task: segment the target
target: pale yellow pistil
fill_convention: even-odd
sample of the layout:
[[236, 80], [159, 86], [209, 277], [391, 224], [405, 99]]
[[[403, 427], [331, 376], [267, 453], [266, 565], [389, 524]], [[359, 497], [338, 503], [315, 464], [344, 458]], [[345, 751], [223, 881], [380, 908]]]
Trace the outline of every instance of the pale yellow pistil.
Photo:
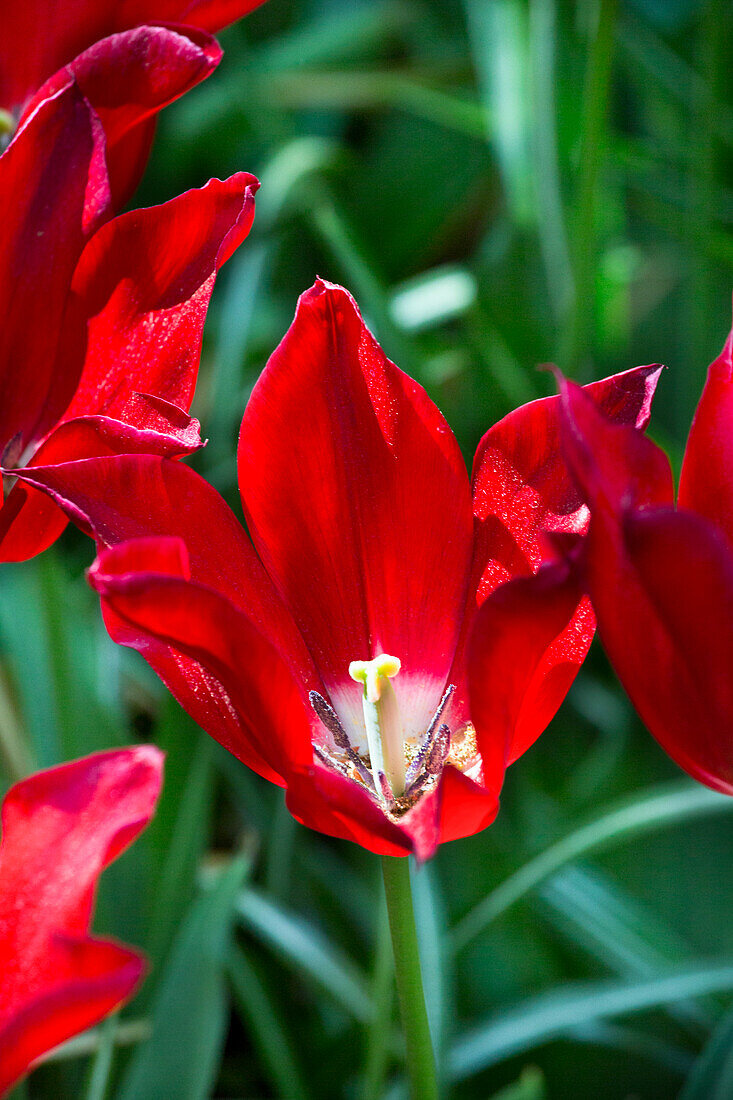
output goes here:
[[386, 802], [386, 796], [379, 778], [381, 772], [385, 777], [394, 796], [398, 797], [405, 793], [406, 760], [402, 728], [396, 694], [390, 680], [400, 672], [401, 663], [398, 658], [385, 654], [381, 654], [368, 661], [352, 661], [349, 666], [349, 674], [352, 679], [363, 684], [362, 703], [372, 771], [378, 795]]

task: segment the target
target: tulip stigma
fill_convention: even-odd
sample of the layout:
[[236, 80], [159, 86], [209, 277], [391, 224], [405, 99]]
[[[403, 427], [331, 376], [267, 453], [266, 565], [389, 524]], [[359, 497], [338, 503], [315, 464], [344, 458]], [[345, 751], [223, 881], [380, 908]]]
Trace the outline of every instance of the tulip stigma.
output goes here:
[[399, 659], [387, 654], [380, 654], [369, 661], [352, 661], [349, 666], [349, 674], [352, 679], [363, 684], [362, 705], [373, 776], [378, 793], [384, 802], [388, 803], [405, 793], [406, 779], [405, 750], [402, 727], [396, 694], [390, 680], [400, 672], [401, 664]]

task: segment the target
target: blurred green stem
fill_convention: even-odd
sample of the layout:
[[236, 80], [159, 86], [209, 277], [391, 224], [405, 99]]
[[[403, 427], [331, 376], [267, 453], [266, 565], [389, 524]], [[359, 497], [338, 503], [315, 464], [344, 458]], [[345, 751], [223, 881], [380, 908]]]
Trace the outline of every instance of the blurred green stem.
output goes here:
[[395, 975], [406, 1047], [406, 1060], [412, 1100], [437, 1100], [438, 1094], [436, 1067], [426, 1010], [411, 889], [408, 858], [382, 856], [382, 869], [393, 950]]
[[617, 0], [599, 0], [596, 30], [591, 42], [586, 73], [574, 239], [574, 277], [575, 293], [569, 319], [561, 365], [564, 371], [573, 372], [588, 354], [593, 314], [596, 248], [595, 227], [599, 170], [602, 158], [609, 96], [610, 76], [617, 6]]

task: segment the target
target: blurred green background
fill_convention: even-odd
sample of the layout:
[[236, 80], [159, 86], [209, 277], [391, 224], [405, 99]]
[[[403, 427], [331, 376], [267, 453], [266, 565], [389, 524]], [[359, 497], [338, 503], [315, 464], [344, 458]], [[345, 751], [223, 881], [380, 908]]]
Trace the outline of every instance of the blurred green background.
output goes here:
[[[134, 203], [143, 206], [242, 168], [262, 179], [254, 231], [220, 276], [210, 311], [196, 407], [210, 444], [194, 463], [236, 506], [235, 438], [249, 389], [292, 318], [297, 296], [319, 275], [347, 285], [389, 356], [423, 383], [453, 425], [468, 461], [482, 432], [516, 405], [553, 390], [550, 377], [535, 367], [551, 360], [583, 382], [653, 360], [666, 363], [651, 428], [677, 466], [705, 371], [729, 331], [733, 264], [733, 101], [730, 78], [733, 8], [722, 0], [273, 0], [220, 36], [226, 59], [211, 79], [163, 114], [151, 165]], [[119, 1018], [72, 1042], [18, 1090], [18, 1096], [194, 1100], [207, 1097], [308, 1099], [405, 1097], [377, 860], [354, 846], [309, 833], [288, 818], [279, 792], [254, 776], [191, 725], [137, 655], [109, 643], [82, 572], [94, 556], [90, 542], [71, 530], [49, 554], [0, 574], [0, 760], [4, 785], [27, 771], [112, 745], [152, 738], [168, 750], [165, 796], [152, 829], [103, 878], [95, 927], [148, 950], [152, 969], [141, 995]], [[596, 646], [564, 706], [539, 743], [509, 771], [497, 824], [479, 836], [447, 846], [414, 879], [431, 1020], [446, 1088], [455, 1098], [717, 1100], [733, 1097], [733, 860], [733, 803], [685, 779], [641, 727]]]

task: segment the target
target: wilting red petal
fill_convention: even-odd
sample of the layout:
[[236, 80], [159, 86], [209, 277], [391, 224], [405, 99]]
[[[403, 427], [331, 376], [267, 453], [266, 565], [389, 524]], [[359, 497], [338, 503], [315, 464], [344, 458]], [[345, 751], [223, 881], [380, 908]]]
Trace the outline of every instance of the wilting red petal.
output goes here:
[[150, 745], [98, 754], [33, 776], [11, 788], [3, 804], [0, 855], [0, 1092], [8, 1088], [42, 1053], [102, 1018], [131, 994], [143, 971], [142, 957], [118, 945], [88, 937], [96, 882], [102, 870], [128, 846], [151, 819], [160, 789], [163, 755]]
[[711, 520], [724, 531], [733, 545], [733, 334], [732, 330], [720, 355], [710, 366], [706, 383], [696, 411], [688, 439], [681, 473], [679, 489], [679, 504]]
[[15, 465], [28, 444], [42, 435], [41, 421], [52, 380], [59, 330], [73, 272], [86, 239], [110, 210], [104, 158], [104, 140], [100, 125], [71, 81], [53, 98], [44, 102], [21, 129], [0, 159], [0, 204], [5, 212], [0, 233], [0, 328], [3, 334], [0, 358], [0, 451], [5, 465]]
[[221, 47], [209, 36], [194, 29], [142, 26], [96, 42], [48, 79], [39, 89], [26, 107], [24, 114], [28, 114], [43, 100], [56, 92], [73, 75], [82, 93], [100, 119], [106, 138], [107, 165], [113, 191], [115, 208], [119, 209], [132, 193], [145, 167], [157, 112], [210, 75], [221, 59]]
[[421, 735], [427, 727], [449, 672], [462, 616], [471, 548], [471, 516], [468, 480], [457, 444], [447, 424], [422, 389], [388, 361], [366, 328], [351, 296], [341, 288], [320, 281], [301, 297], [293, 324], [256, 385], [244, 415], [239, 446], [239, 483], [250, 530], [265, 565], [291, 610], [340, 714], [361, 711], [360, 694], [346, 676], [350, 661], [367, 659], [380, 652], [394, 654], [403, 662], [398, 685], [401, 709]]
[[7, 6], [3, 13], [3, 33], [0, 46], [0, 105], [8, 109], [20, 106], [52, 75], [100, 39], [145, 23], [175, 22], [213, 32], [246, 14], [263, 0], [120, 0], [66, 0], [62, 5], [55, 0], [27, 0], [25, 4], [15, 3]]
[[217, 271], [246, 236], [252, 224], [257, 180], [247, 173], [238, 173], [226, 181], [212, 180], [204, 187], [187, 192], [160, 206], [131, 212], [106, 223], [87, 245], [74, 275], [71, 298], [65, 319], [63, 344], [55, 372], [57, 385], [45, 408], [48, 428], [65, 409], [64, 420], [99, 413], [136, 425], [148, 415], [138, 396], [138, 391], [188, 409], [196, 383], [204, 322]]
[[575, 572], [567, 561], [560, 561], [542, 566], [536, 575], [516, 578], [500, 586], [482, 605], [474, 620], [467, 656], [470, 709], [483, 762], [485, 786], [499, 793], [505, 768], [526, 751], [548, 725], [564, 698], [586, 654], [594, 633], [594, 618], [587, 599], [583, 598]]
[[[163, 557], [172, 540], [146, 539], [121, 544], [101, 553], [88, 575], [91, 584], [104, 599], [105, 620], [114, 640], [139, 650], [164, 680], [171, 656], [183, 655], [208, 674], [203, 682], [199, 674], [192, 680], [184, 671], [192, 666], [175, 663], [186, 682], [183, 698], [176, 689], [180, 684], [169, 685], [187, 710], [192, 697], [198, 705], [202, 691], [207, 691], [212, 679], [217, 682], [216, 701], [227, 697], [236, 715], [236, 735], [233, 740], [231, 714], [226, 714], [226, 721], [207, 726], [208, 732], [252, 769], [283, 785], [292, 769], [308, 767], [312, 762], [311, 731], [312, 714], [304, 685], [294, 675], [274, 646], [226, 596], [189, 580], [190, 561]], [[166, 650], [162, 664], [158, 659], [161, 644]]]

